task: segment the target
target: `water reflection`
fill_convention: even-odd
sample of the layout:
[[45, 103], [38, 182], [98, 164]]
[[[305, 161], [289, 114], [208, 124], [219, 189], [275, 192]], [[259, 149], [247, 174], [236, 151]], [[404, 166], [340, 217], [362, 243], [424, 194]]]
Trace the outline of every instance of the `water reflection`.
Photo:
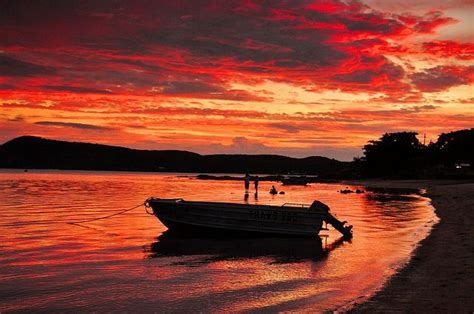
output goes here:
[[372, 192], [378, 194], [402, 195], [408, 195], [412, 194], [417, 195], [423, 194], [423, 190], [422, 189], [410, 188], [401, 188], [389, 187], [391, 188], [383, 187], [365, 187], [364, 189], [368, 192]]
[[420, 197], [416, 195], [408, 195], [388, 194], [377, 193], [373, 193], [371, 194], [367, 194], [367, 197], [366, 197], [368, 201], [372, 201], [382, 203], [386, 202], [399, 201], [407, 202], [411, 201], [415, 201]]
[[[272, 195], [266, 192], [276, 183], [262, 181], [259, 186], [261, 194], [245, 197], [241, 181], [203, 181], [167, 174], [54, 171], [0, 172], [0, 307], [1, 311], [58, 312], [103, 312], [114, 308], [124, 312], [192, 312], [198, 309], [202, 312], [277, 311], [320, 312], [370, 294], [381, 286], [386, 278], [407, 261], [416, 244], [423, 239], [436, 219], [428, 200], [408, 190], [399, 195], [395, 190], [376, 191], [367, 188], [367, 193], [341, 195], [338, 191], [347, 186], [338, 184], [313, 184], [307, 187], [285, 186], [285, 194]], [[322, 231], [330, 237], [309, 239], [210, 237], [206, 236], [192, 237], [170, 233], [156, 218], [146, 214], [142, 208], [124, 214], [80, 225], [67, 223], [109, 215], [141, 203], [150, 196], [166, 198], [184, 198], [188, 200], [278, 205], [285, 203], [310, 203], [316, 199], [328, 204], [333, 212], [355, 226], [354, 237], [351, 243], [340, 241], [338, 232], [332, 230]], [[360, 186], [348, 186], [352, 190], [364, 188]]]
[[272, 259], [272, 263], [291, 263], [309, 261], [318, 261], [324, 259], [328, 253], [342, 244], [344, 240], [341, 238], [328, 244], [326, 236], [323, 241], [320, 237], [310, 238], [261, 237], [239, 236], [214, 236], [210, 234], [197, 236], [189, 234], [178, 233], [173, 231], [168, 230], [159, 236], [155, 242], [145, 249], [150, 258], [155, 258], [175, 256], [203, 256], [201, 263], [207, 263], [224, 260], [245, 259], [266, 257]]

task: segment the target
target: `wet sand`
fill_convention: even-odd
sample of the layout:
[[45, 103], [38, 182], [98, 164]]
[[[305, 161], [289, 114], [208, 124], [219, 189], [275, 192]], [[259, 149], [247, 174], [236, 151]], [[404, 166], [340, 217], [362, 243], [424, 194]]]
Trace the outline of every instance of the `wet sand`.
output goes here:
[[370, 313], [401, 312], [427, 312], [466, 313], [474, 311], [474, 182], [436, 181], [394, 181], [372, 180], [368, 181], [349, 182], [376, 187], [392, 187], [425, 188], [440, 220], [434, 227], [430, 235], [420, 243], [408, 265], [390, 279], [380, 291], [366, 302], [356, 305], [352, 312]]

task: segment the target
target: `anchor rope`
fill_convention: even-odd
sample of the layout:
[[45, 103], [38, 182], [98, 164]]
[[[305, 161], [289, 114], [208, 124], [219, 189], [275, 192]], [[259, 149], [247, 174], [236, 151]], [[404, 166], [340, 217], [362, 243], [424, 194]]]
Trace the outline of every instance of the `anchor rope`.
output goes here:
[[130, 211], [145, 205], [147, 203], [145, 202], [130, 208], [126, 209], [119, 212], [100, 217], [83, 220], [76, 221], [72, 222], [66, 222], [69, 224], [77, 224], [91, 222], [93, 221], [105, 219], [122, 214]]

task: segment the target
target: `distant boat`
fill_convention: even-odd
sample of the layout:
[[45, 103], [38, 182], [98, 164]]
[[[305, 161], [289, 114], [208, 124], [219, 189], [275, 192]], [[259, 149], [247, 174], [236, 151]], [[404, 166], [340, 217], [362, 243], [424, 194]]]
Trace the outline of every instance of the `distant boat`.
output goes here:
[[285, 204], [281, 206], [257, 205], [216, 202], [208, 202], [186, 201], [182, 199], [168, 199], [150, 198], [145, 201], [145, 206], [152, 209], [151, 215], [155, 215], [169, 230], [202, 233], [203, 231], [220, 232], [264, 234], [295, 236], [316, 236], [322, 228], [324, 222], [330, 224], [346, 237], [352, 237], [352, 226], [345, 226], [345, 222], [341, 222], [331, 214], [328, 206], [318, 201], [314, 201], [311, 205], [299, 204]]
[[317, 181], [318, 177], [316, 176], [310, 176], [312, 177], [304, 176], [288, 176], [281, 179], [281, 181], [283, 185], [302, 185], [304, 186], [308, 184], [309, 183], [313, 183]]
[[282, 184], [285, 185], [304, 185], [304, 186], [308, 184], [308, 180], [306, 178], [302, 177], [294, 177], [292, 178], [285, 178], [281, 180]]

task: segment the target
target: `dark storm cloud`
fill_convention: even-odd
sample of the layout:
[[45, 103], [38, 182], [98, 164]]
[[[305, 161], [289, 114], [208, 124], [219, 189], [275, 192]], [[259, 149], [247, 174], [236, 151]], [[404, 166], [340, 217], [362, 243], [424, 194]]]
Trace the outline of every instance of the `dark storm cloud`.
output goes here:
[[9, 84], [0, 84], [0, 90], [9, 90], [14, 89], [14, 86]]
[[53, 71], [51, 68], [15, 59], [5, 55], [0, 54], [0, 76], [10, 76], [15, 77], [32, 76], [49, 75], [53, 73]]

